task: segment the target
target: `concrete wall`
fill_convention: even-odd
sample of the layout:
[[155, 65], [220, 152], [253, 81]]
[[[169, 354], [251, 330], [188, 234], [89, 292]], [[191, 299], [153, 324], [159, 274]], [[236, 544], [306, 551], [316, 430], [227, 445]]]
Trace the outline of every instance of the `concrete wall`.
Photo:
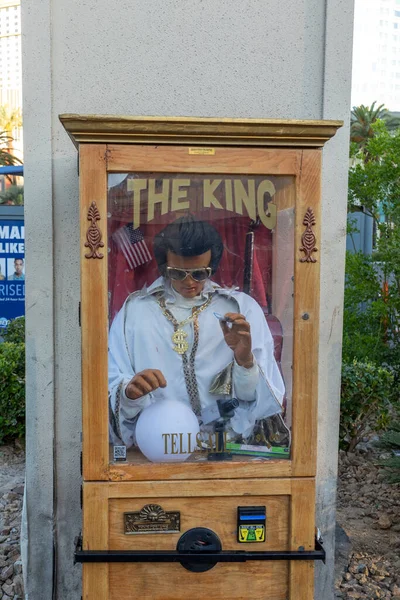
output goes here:
[[[79, 274], [77, 154], [57, 119], [59, 113], [213, 116], [348, 120], [350, 91], [352, 12], [353, 0], [195, 0], [119, 0], [113, 3], [106, 0], [25, 0], [22, 4], [24, 95], [25, 180], [27, 247], [27, 419], [27, 506], [29, 545], [27, 551], [27, 589], [29, 600], [78, 600], [80, 596], [80, 569], [72, 565], [73, 539], [81, 524], [79, 500], [80, 475], [79, 466], [81, 420], [80, 397], [80, 333], [78, 325]], [[336, 467], [347, 164], [348, 130], [344, 127], [324, 150], [324, 205], [320, 259], [322, 264], [318, 491], [318, 520], [325, 535], [327, 552], [332, 556]], [[333, 598], [331, 561], [319, 571], [316, 599], [323, 600]]]
[[353, 4], [347, 0], [328, 0], [326, 6], [325, 54], [323, 88], [322, 117], [326, 119], [339, 118], [344, 119], [345, 125], [325, 148], [323, 156], [322, 233], [320, 258], [321, 262], [319, 372], [318, 461], [317, 468], [317, 525], [321, 530], [327, 555], [327, 565], [318, 564], [316, 570], [315, 600], [332, 599], [334, 556], [335, 515], [340, 393], [340, 377], [341, 361], [344, 273], [347, 201], [349, 117], [350, 107], [350, 77], [352, 46]]

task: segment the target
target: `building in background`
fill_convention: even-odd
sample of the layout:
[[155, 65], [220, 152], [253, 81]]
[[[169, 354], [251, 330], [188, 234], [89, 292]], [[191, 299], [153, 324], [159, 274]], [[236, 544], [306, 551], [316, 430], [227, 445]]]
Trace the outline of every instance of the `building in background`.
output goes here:
[[[22, 110], [22, 81], [21, 58], [21, 21], [20, 0], [0, 0], [0, 106], [5, 108], [8, 114], [11, 114]], [[13, 144], [13, 153], [21, 159], [22, 157], [22, 127], [13, 127], [11, 134], [14, 139]]]
[[[22, 160], [22, 123], [21, 119], [22, 99], [21, 42], [21, 17], [20, 0], [0, 0], [0, 132], [5, 132], [11, 140], [1, 147]], [[14, 260], [25, 260], [24, 239], [24, 215], [22, 187], [24, 178], [9, 174], [0, 174], [0, 236], [1, 240], [0, 249], [0, 264], [3, 276], [10, 272], [12, 277]], [[24, 314], [24, 282], [20, 281], [18, 285], [18, 300], [16, 301], [14, 291], [8, 282], [3, 283], [3, 294], [0, 310], [0, 334], [7, 326], [10, 320]], [[14, 244], [10, 253], [10, 245], [6, 243], [6, 238], [11, 235], [18, 237], [18, 245]]]
[[400, 111], [400, 0], [355, 0], [353, 59], [352, 88], [352, 106], [363, 104], [368, 106], [377, 100], [377, 105], [382, 104], [391, 111]]

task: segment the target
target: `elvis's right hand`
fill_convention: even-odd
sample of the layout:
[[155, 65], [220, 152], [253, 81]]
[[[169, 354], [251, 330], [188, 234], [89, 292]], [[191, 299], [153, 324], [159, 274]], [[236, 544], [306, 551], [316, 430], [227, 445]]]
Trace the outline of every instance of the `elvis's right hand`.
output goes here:
[[128, 398], [135, 400], [161, 387], [166, 387], [167, 383], [161, 371], [154, 369], [147, 369], [140, 372], [133, 377], [126, 387], [125, 393]]

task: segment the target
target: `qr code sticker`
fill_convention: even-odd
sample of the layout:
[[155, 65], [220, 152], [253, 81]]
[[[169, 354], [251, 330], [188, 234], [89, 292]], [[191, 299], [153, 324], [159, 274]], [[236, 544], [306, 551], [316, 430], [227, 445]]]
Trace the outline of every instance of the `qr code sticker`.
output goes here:
[[126, 446], [119, 446], [119, 445], [113, 447], [114, 455], [114, 459], [115, 461], [119, 461], [126, 460]]

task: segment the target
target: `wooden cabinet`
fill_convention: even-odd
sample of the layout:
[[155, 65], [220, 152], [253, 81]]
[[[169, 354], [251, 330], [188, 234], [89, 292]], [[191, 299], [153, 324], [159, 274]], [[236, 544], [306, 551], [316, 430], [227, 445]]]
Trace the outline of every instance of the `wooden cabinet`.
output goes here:
[[[83, 554], [98, 551], [123, 552], [175, 551], [182, 535], [193, 528], [206, 528], [218, 536], [224, 552], [312, 551], [314, 547], [318, 357], [319, 263], [321, 212], [321, 148], [340, 126], [339, 122], [107, 117], [61, 115], [61, 121], [79, 149], [80, 178], [83, 447]], [[313, 600], [313, 560], [273, 560], [221, 561], [205, 572], [193, 572], [176, 562], [133, 562], [123, 554], [120, 562], [107, 561], [83, 565], [84, 600], [210, 598], [236, 598]], [[193, 256], [213, 257], [214, 247], [205, 246], [202, 252], [167, 251], [169, 271], [156, 258], [161, 238], [176, 219], [188, 218], [210, 225], [225, 247], [209, 280], [206, 264], [193, 263]], [[149, 461], [144, 445], [137, 442], [146, 411], [155, 410], [166, 399], [180, 401], [199, 418], [196, 443], [176, 426], [162, 432], [166, 455]], [[231, 343], [218, 322], [219, 313], [243, 313], [249, 326], [253, 347], [253, 367], [240, 365], [237, 342]], [[259, 507], [265, 511], [265, 537], [259, 543], [241, 542], [238, 537], [238, 508]], [[127, 383], [145, 368], [162, 371], [168, 385], [136, 400], [129, 397]], [[243, 387], [244, 372], [237, 368], [253, 369], [254, 382]], [[201, 408], [196, 412], [191, 388], [193, 375]], [[239, 400], [231, 413], [221, 411], [227, 399]], [[150, 426], [146, 442], [155, 452], [154, 432]], [[185, 296], [180, 313], [175, 298], [178, 289]], [[223, 460], [211, 460], [223, 443]], [[215, 385], [228, 373], [227, 389]], [[193, 282], [182, 289], [173, 277]], [[184, 257], [171, 267], [171, 257]], [[193, 311], [183, 318], [186, 305]], [[168, 530], [171, 513], [175, 524]], [[225, 371], [225, 359], [233, 368]]]

